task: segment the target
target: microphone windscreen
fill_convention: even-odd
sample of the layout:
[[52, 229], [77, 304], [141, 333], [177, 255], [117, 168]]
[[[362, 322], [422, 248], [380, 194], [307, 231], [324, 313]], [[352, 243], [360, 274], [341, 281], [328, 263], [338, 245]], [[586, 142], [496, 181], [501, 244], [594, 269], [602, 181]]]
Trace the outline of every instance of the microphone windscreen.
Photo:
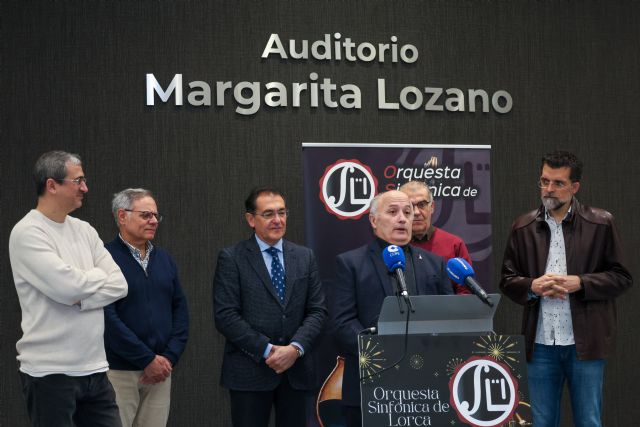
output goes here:
[[449, 278], [455, 282], [455, 283], [463, 285], [467, 277], [475, 275], [474, 271], [470, 264], [466, 260], [462, 258], [452, 258], [447, 262], [447, 266], [446, 268]]
[[384, 262], [389, 272], [393, 272], [399, 268], [404, 270], [406, 262], [404, 253], [402, 248], [396, 245], [390, 245], [384, 249], [382, 253]]

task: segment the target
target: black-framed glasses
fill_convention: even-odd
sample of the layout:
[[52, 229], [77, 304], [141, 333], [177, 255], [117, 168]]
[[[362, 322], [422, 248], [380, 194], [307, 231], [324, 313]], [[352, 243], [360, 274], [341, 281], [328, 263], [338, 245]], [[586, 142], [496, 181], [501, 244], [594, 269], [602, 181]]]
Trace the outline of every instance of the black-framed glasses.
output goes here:
[[135, 212], [140, 213], [140, 216], [143, 220], [148, 221], [155, 217], [158, 223], [163, 221], [163, 215], [159, 213], [150, 211], [144, 211], [128, 209], [124, 209], [125, 211], [130, 212]]
[[538, 187], [543, 189], [548, 187], [550, 185], [554, 188], [560, 190], [562, 190], [571, 184], [563, 181], [554, 180], [550, 180], [546, 178], [540, 178], [538, 181]]
[[79, 178], [71, 179], [61, 179], [58, 181], [62, 181], [71, 182], [77, 185], [77, 186], [81, 186], [84, 182], [85, 186], [87, 183], [87, 178], [85, 177], [77, 177]]
[[289, 214], [289, 209], [280, 209], [276, 211], [274, 210], [267, 210], [261, 213], [254, 212], [250, 212], [254, 215], [257, 215], [262, 217], [266, 220], [270, 220], [278, 216], [282, 218], [286, 218]]
[[412, 203], [413, 208], [415, 209], [416, 207], [420, 210], [424, 210], [425, 209], [430, 205], [432, 201], [423, 200], [416, 203]]

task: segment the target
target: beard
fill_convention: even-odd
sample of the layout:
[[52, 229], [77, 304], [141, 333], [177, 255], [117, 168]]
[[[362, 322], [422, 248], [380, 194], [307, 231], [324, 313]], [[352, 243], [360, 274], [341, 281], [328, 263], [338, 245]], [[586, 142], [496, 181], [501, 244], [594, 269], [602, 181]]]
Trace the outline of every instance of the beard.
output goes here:
[[566, 205], [567, 202], [564, 202], [557, 198], [548, 196], [546, 196], [541, 197], [542, 204], [543, 204], [547, 210], [551, 211], [555, 211]]

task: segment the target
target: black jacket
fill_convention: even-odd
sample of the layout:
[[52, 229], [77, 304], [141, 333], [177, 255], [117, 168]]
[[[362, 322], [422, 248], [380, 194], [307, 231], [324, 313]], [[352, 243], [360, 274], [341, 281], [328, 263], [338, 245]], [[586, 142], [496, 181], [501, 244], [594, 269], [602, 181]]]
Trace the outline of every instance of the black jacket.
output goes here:
[[[335, 283], [330, 287], [329, 295], [331, 323], [332, 331], [341, 355], [345, 356], [345, 367], [343, 376], [342, 399], [345, 404], [351, 406], [360, 406], [357, 336], [359, 332], [366, 328], [376, 326], [384, 298], [395, 294], [394, 284], [381, 256], [382, 250], [378, 241], [374, 241], [370, 244], [338, 255]], [[443, 258], [415, 247], [410, 248], [418, 295], [454, 294], [454, 290], [447, 276]]]

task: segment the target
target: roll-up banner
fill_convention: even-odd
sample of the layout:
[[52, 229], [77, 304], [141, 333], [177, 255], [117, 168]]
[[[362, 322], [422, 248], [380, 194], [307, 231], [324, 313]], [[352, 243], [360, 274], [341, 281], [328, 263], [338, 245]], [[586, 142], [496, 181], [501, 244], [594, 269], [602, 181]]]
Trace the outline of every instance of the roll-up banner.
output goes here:
[[[373, 237], [369, 220], [369, 203], [378, 193], [398, 188], [408, 181], [424, 181], [430, 188], [436, 206], [431, 219], [433, 225], [459, 237], [465, 242], [479, 283], [488, 291], [493, 291], [495, 287], [491, 282], [492, 272], [490, 145], [431, 145], [302, 143], [303, 159], [306, 244], [314, 250], [325, 289], [331, 285], [334, 274], [336, 255], [369, 243]], [[327, 378], [318, 395], [316, 410], [319, 418], [309, 419], [308, 427], [317, 427], [321, 421], [324, 426], [339, 427], [346, 424], [341, 414], [340, 392], [342, 380], [341, 363], [330, 335], [322, 333], [315, 351], [316, 370], [320, 378]]]
[[325, 283], [333, 277], [335, 258], [337, 254], [371, 242], [372, 234], [368, 216], [370, 202], [377, 193], [398, 188], [408, 181], [423, 181], [430, 187], [435, 203], [435, 210], [432, 216], [432, 225], [460, 237], [469, 250], [477, 280], [488, 292], [496, 289], [492, 282], [491, 193], [490, 145], [427, 145], [302, 143], [303, 154], [306, 243], [314, 250], [317, 257], [321, 276]]

